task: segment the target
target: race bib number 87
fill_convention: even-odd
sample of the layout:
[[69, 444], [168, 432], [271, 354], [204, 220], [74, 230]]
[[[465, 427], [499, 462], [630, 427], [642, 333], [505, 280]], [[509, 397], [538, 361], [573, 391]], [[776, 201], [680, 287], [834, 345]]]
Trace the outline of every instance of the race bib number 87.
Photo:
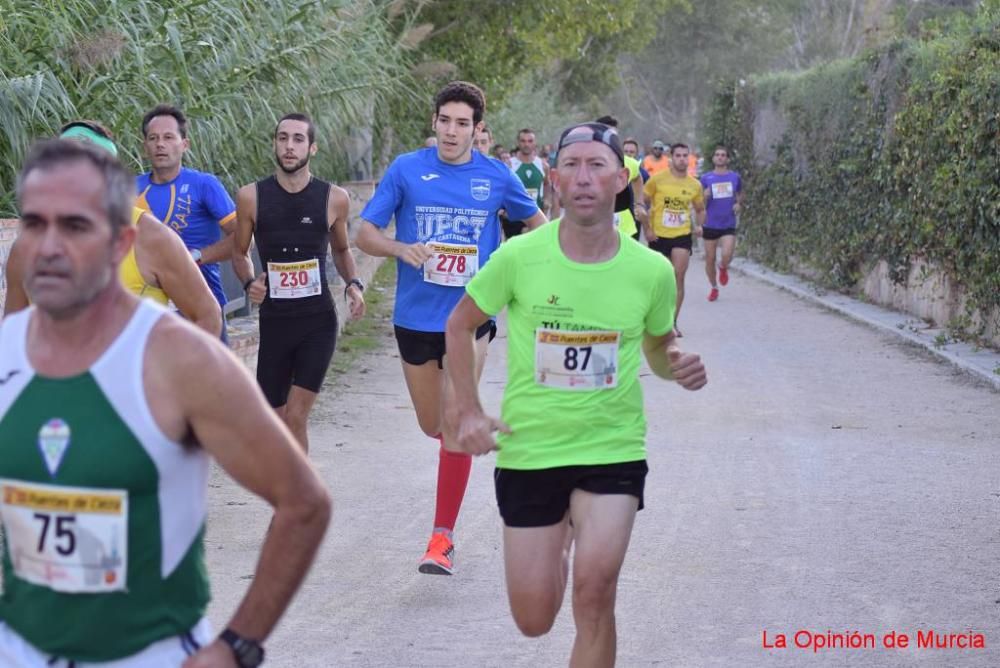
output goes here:
[[466, 286], [478, 270], [478, 247], [474, 245], [446, 244], [431, 242], [426, 245], [433, 255], [423, 266], [424, 282], [447, 286]]
[[16, 576], [31, 583], [65, 593], [103, 593], [125, 590], [127, 569], [128, 494], [125, 490], [78, 488], [29, 483], [12, 480], [0, 480], [0, 509], [6, 536], [6, 547]]
[[618, 365], [618, 355], [621, 333], [614, 331], [587, 331], [571, 332], [539, 328], [536, 332], [535, 359], [536, 383], [549, 387], [571, 390], [590, 390], [611, 389], [617, 387]]

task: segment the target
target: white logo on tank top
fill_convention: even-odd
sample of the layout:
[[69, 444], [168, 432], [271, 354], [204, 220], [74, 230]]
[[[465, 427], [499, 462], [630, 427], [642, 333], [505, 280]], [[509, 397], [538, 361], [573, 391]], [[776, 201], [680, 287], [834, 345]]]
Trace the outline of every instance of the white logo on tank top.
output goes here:
[[38, 446], [43, 455], [47, 467], [51, 476], [55, 476], [70, 441], [71, 431], [69, 426], [61, 418], [53, 418], [46, 422], [41, 428], [38, 434]]

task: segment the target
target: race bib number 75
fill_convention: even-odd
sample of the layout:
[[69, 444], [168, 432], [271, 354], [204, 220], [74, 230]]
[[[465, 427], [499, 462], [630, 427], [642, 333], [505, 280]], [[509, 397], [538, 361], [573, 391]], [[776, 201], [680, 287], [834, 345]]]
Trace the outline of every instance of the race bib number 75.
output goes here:
[[618, 374], [618, 353], [621, 333], [616, 331], [565, 331], [540, 328], [536, 330], [535, 355], [536, 383], [549, 387], [571, 390], [589, 390], [610, 389], [617, 386]]
[[126, 586], [127, 563], [128, 493], [123, 490], [65, 487], [0, 479], [0, 512], [5, 530], [7, 550], [16, 576], [31, 583], [65, 593], [104, 593], [124, 590]]

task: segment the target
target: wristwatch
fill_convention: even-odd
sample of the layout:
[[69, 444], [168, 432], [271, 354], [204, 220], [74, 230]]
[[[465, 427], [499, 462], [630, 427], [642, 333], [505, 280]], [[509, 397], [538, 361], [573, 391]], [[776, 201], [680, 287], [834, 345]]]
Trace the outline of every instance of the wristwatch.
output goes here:
[[365, 289], [363, 282], [358, 278], [353, 278], [347, 282], [345, 286], [344, 294], [346, 299], [348, 288], [352, 285], [356, 285], [361, 292], [363, 293]]
[[220, 634], [219, 639], [226, 643], [232, 651], [238, 665], [242, 668], [256, 668], [262, 664], [264, 660], [265, 652], [263, 647], [258, 642], [242, 637], [232, 630], [227, 628]]
[[192, 258], [196, 264], [201, 264], [202, 253], [200, 249], [194, 249], [190, 251], [190, 253]]

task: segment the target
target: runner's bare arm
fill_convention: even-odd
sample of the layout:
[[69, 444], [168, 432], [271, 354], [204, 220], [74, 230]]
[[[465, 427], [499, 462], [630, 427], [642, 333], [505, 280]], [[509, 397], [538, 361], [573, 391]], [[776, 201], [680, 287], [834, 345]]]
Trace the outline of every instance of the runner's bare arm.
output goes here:
[[652, 198], [644, 191], [642, 200], [647, 212], [645, 221], [640, 221], [643, 226], [645, 236], [647, 241], [652, 241], [656, 239], [655, 233], [653, 227], [651, 218], [652, 206]]
[[526, 227], [530, 230], [535, 229], [548, 222], [548, 219], [542, 211], [539, 210], [524, 222]]
[[264, 281], [266, 273], [262, 272], [259, 276], [254, 277], [252, 261], [249, 256], [250, 247], [254, 232], [256, 215], [256, 187], [253, 183], [242, 187], [238, 190], [236, 200], [236, 216], [233, 247], [232, 251], [233, 269], [241, 283], [245, 285], [248, 281], [252, 281], [247, 288], [248, 293], [253, 303], [259, 303], [263, 300], [266, 290]]
[[637, 175], [632, 181], [630, 185], [633, 193], [633, 200], [635, 204], [635, 219], [644, 225], [648, 222], [648, 210], [644, 204], [643, 186], [642, 177]]
[[706, 210], [705, 201], [702, 199], [697, 199], [693, 202], [693, 206], [695, 213], [695, 221], [698, 228], [700, 228], [704, 225], [706, 217]]
[[352, 318], [357, 319], [363, 317], [366, 307], [362, 291], [354, 284], [350, 284], [350, 280], [359, 278], [354, 257], [350, 247], [348, 230], [350, 201], [347, 192], [341, 188], [332, 185], [327, 212], [328, 220], [332, 221], [330, 228], [330, 241], [333, 260], [339, 274], [347, 285], [346, 295], [349, 300], [349, 309]]
[[6, 290], [3, 315], [5, 316], [27, 308], [30, 303], [23, 284], [24, 272], [16, 238], [10, 250], [5, 268]]
[[498, 430], [510, 433], [510, 429], [498, 419], [486, 415], [480, 403], [476, 371], [475, 346], [475, 330], [489, 319], [489, 315], [483, 312], [468, 295], [464, 295], [449, 316], [446, 328], [446, 343], [447, 357], [446, 372], [452, 384], [456, 400], [445, 405], [445, 419], [450, 427], [448, 431], [455, 434], [455, 443], [460, 450], [469, 454], [481, 455], [498, 448], [492, 433]]
[[359, 249], [371, 256], [378, 257], [396, 257], [417, 269], [425, 262], [432, 257], [433, 253], [423, 243], [405, 244], [390, 238], [371, 222], [363, 220], [355, 241]]
[[[309, 570], [330, 519], [331, 507], [329, 495], [292, 435], [269, 406], [246, 368], [217, 341], [200, 334], [175, 318], [164, 317], [153, 330], [146, 356], [148, 370], [144, 376], [149, 395], [157, 397], [152, 406], [157, 421], [163, 423], [165, 433], [172, 438], [187, 431], [237, 483], [266, 500], [274, 509], [273, 523], [264, 540], [253, 582], [227, 626], [243, 637], [261, 641], [268, 637]], [[218, 652], [219, 641], [205, 649], [206, 653]], [[232, 656], [227, 646], [224, 655]]]
[[186, 319], [213, 336], [219, 336], [223, 325], [221, 309], [200, 271], [179, 236], [148, 213], [144, 213], [139, 219], [135, 250], [137, 263], [155, 278], [156, 283], [166, 294]]
[[209, 264], [223, 262], [232, 260], [234, 256], [233, 249], [235, 240], [234, 235], [236, 227], [235, 216], [220, 225], [224, 235], [220, 240], [212, 244], [201, 249], [201, 264]]
[[675, 381], [684, 388], [690, 390], [698, 390], [707, 383], [707, 376], [699, 355], [692, 353], [682, 353], [676, 343], [676, 337], [673, 330], [663, 335], [657, 336], [645, 333], [642, 345], [643, 352], [650, 367], [654, 374], [663, 379]]

